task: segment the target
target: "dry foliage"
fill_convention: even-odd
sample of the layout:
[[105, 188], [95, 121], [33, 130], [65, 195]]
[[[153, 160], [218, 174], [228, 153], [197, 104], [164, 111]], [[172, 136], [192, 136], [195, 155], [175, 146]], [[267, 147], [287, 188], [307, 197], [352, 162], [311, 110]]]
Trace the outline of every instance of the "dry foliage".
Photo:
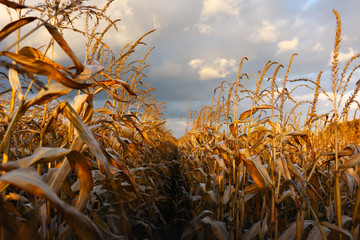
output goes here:
[[[1, 239], [106, 239], [157, 238], [157, 229], [166, 224], [158, 205], [171, 201], [164, 196], [164, 190], [170, 183], [169, 158], [176, 157], [175, 140], [164, 127], [163, 104], [154, 98], [154, 90], [143, 82], [143, 70], [148, 66], [145, 61], [151, 50], [141, 59], [134, 60], [133, 53], [135, 49], [151, 31], [136, 41], [128, 44], [117, 55], [104, 43], [103, 38], [110, 29], [115, 28], [117, 20], [111, 20], [106, 12], [113, 1], [108, 1], [103, 8], [86, 6], [82, 1], [48, 1], [35, 7], [25, 6], [24, 2], [0, 1], [8, 7], [8, 13], [20, 17], [1, 28], [0, 35], [3, 47], [13, 35], [17, 34], [17, 40], [10, 40], [9, 46], [0, 50], [2, 72], [1, 77], [3, 82], [7, 81], [11, 84], [2, 84], [4, 90], [1, 94], [0, 109], [1, 118], [0, 129], [1, 170], [0, 185], [2, 195], [0, 209]], [[63, 36], [63, 31], [73, 31], [82, 35], [86, 41], [85, 63], [79, 60]], [[36, 31], [44, 27], [52, 38], [40, 48], [22, 45], [25, 39], [37, 38]], [[63, 51], [74, 65], [67, 67], [53, 60], [54, 51]], [[79, 29], [73, 25], [85, 18], [85, 29]], [[25, 29], [26, 34], [20, 34], [20, 29]], [[73, 98], [73, 105], [68, 102], [68, 98]], [[103, 103], [101, 108], [94, 106]]]

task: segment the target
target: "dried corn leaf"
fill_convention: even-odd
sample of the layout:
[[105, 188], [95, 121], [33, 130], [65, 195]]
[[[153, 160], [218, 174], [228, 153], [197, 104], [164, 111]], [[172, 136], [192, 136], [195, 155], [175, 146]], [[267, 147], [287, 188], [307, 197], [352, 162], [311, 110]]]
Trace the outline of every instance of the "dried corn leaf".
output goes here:
[[244, 159], [244, 163], [250, 175], [255, 182], [258, 188], [263, 190], [266, 188], [265, 181], [262, 175], [261, 175], [254, 162], [250, 160], [252, 158], [246, 158], [248, 159]]
[[132, 95], [137, 96], [137, 95], [130, 87], [128, 83], [122, 80], [118, 79], [116, 79], [116, 82], [120, 83], [128, 92], [131, 96]]
[[216, 142], [216, 147], [219, 149], [221, 149], [225, 151], [230, 155], [233, 155], [233, 153], [226, 145], [224, 141], [222, 141], [217, 143]]
[[343, 228], [336, 225], [332, 224], [328, 222], [320, 222], [321, 225], [325, 226], [333, 231], [337, 232], [346, 236], [350, 239], [353, 239], [352, 234], [350, 232]]
[[38, 147], [31, 156], [14, 161], [3, 164], [0, 164], [0, 169], [3, 171], [8, 171], [13, 169], [30, 167], [31, 166], [35, 164], [53, 162], [63, 158], [71, 152], [72, 151], [67, 149], [61, 148], [54, 148]]
[[4, 0], [0, 0], [0, 3], [5, 5], [6, 6], [10, 8], [17, 9], [31, 8], [33, 7], [26, 6], [22, 4], [17, 3], [12, 1]]
[[241, 114], [239, 118], [240, 121], [247, 119], [249, 117], [257, 112], [257, 111], [262, 110], [271, 109], [275, 109], [275, 107], [274, 106], [266, 105], [260, 105], [262, 106], [258, 106], [251, 108], [252, 109], [246, 111], [242, 113]]
[[0, 177], [0, 181], [8, 183], [20, 188], [25, 191], [38, 197], [44, 198], [48, 200], [62, 215], [64, 219], [81, 239], [102, 239], [101, 233], [97, 227], [88, 217], [84, 215], [74, 208], [58, 198], [56, 194], [51, 190], [47, 184], [42, 181], [40, 176], [36, 172], [31, 169], [27, 168], [20, 168], [9, 172]]
[[290, 159], [286, 158], [287, 163], [288, 167], [288, 168], [293, 175], [299, 180], [302, 182], [305, 181], [305, 180], [303, 176], [295, 165]]
[[[308, 235], [307, 240], [323, 240], [323, 238], [321, 234], [320, 230], [318, 226], [314, 226], [311, 230]], [[331, 231], [330, 229], [326, 227], [322, 227], [322, 229], [325, 234], [325, 236], [328, 236]]]
[[244, 159], [244, 163], [249, 172], [250, 175], [253, 179], [260, 189], [265, 189], [266, 187], [265, 183], [269, 184], [270, 186], [274, 187], [274, 186], [270, 177], [265, 167], [255, 159], [251, 157], [251, 158]]
[[38, 60], [19, 54], [8, 52], [2, 52], [4, 55], [10, 58], [19, 64], [23, 66], [25, 70], [31, 73], [47, 76], [60, 83], [70, 88], [77, 89], [82, 89], [86, 88], [91, 85], [85, 84], [74, 81], [66, 76], [62, 73], [55, 67], [53, 65], [40, 60]]
[[213, 190], [209, 190], [211, 191], [207, 191], [206, 193], [212, 201], [216, 204], [218, 203], [217, 199]]
[[232, 185], [231, 187], [228, 186], [227, 185], [223, 194], [223, 196], [221, 200], [222, 204], [225, 205], [229, 202], [231, 196], [233, 196], [234, 191], [235, 193], [235, 189]]
[[9, 70], [9, 80], [11, 87], [16, 94], [16, 95], [20, 101], [22, 101], [24, 97], [22, 93], [21, 84], [19, 78], [18, 73], [15, 69], [11, 68]]
[[307, 134], [303, 132], [297, 131], [290, 131], [292, 132], [288, 132], [284, 133], [285, 138], [286, 137], [290, 136], [295, 137], [300, 137], [305, 141], [307, 145], [310, 145], [310, 142]]
[[[296, 238], [296, 226], [297, 222], [293, 222], [282, 234], [278, 240], [291, 240]], [[305, 220], [304, 223], [304, 230], [311, 225], [315, 225], [316, 223], [315, 221], [311, 220]]]
[[340, 165], [338, 170], [340, 171], [338, 172], [341, 172], [353, 167], [358, 164], [360, 163], [360, 153], [357, 153], [348, 160], [347, 160], [342, 164]]
[[265, 213], [267, 214], [263, 217], [265, 218], [261, 220], [252, 225], [250, 229], [245, 233], [244, 238], [245, 239], [255, 239], [256, 236], [260, 235], [262, 239], [268, 231], [268, 227], [267, 223], [268, 213]]
[[352, 168], [348, 168], [347, 171], [352, 178], [353, 176], [353, 178], [359, 186], [360, 183], [360, 179], [358, 175], [354, 169]]
[[210, 211], [204, 210], [192, 220], [188, 226], [184, 231], [181, 237], [181, 240], [188, 240], [193, 239], [194, 236], [197, 236], [197, 239], [210, 239], [208, 238], [212, 239], [225, 240], [230, 238], [229, 234], [226, 228], [226, 224], [223, 222], [211, 219], [209, 215], [209, 214], [214, 215], [214, 213]]
[[[15, 21], [8, 24], [4, 27], [1, 29], [0, 34], [0, 42], [9, 35], [16, 30], [38, 18], [34, 17], [26, 17]], [[0, 3], [3, 3], [2, 0]]]
[[[104, 81], [100, 81], [99, 83], [104, 85], [106, 86], [111, 85], [115, 85], [115, 84], [119, 85], [120, 84], [130, 95], [137, 96], [137, 95], [131, 88], [128, 83], [122, 80], [118, 79], [110, 79], [112, 80]], [[105, 74], [105, 76], [109, 77], [111, 76], [109, 76]]]
[[57, 28], [48, 23], [45, 23], [44, 25], [55, 40], [64, 51], [72, 60], [75, 65], [76, 69], [76, 73], [79, 74], [82, 72], [83, 72], [84, 67], [83, 65], [78, 59], [67, 43], [61, 35], [57, 29]]
[[104, 68], [103, 66], [95, 65], [89, 65], [85, 64], [84, 66], [84, 70], [82, 71], [80, 75], [77, 79], [81, 81], [82, 83], [89, 82], [89, 79], [94, 75], [102, 71]]
[[60, 106], [64, 114], [77, 130], [79, 135], [89, 148], [91, 152], [95, 155], [99, 163], [99, 167], [105, 174], [115, 192], [117, 192], [117, 187], [115, 183], [112, 175], [110, 171], [110, 167], [104, 151], [100, 144], [95, 138], [93, 134], [87, 125], [83, 121], [73, 108], [67, 103], [61, 103]]
[[342, 226], [346, 225], [347, 223], [352, 221], [352, 218], [346, 215], [342, 215], [341, 218], [342, 222], [341, 220], [342, 224]]
[[19, 52], [19, 54], [35, 60], [37, 60], [45, 62], [55, 67], [55, 68], [63, 70], [68, 73], [70, 74], [72, 73], [61, 65], [50, 59], [42, 54], [42, 52], [37, 49], [33, 48], [29, 46], [24, 46], [26, 47], [21, 48]]
[[293, 194], [291, 194], [291, 190], [290, 189], [285, 191], [284, 191], [280, 197], [276, 202], [276, 204], [279, 204], [280, 203], [288, 197], [289, 197]]
[[72, 150], [67, 156], [68, 161], [69, 160], [71, 168], [72, 168], [75, 173], [76, 173], [80, 180], [81, 185], [80, 186], [80, 192], [74, 206], [77, 209], [81, 211], [90, 196], [90, 192], [92, 189], [93, 185], [93, 181], [92, 174], [90, 169], [90, 165], [88, 160], [84, 155], [77, 151]]
[[69, 88], [60, 83], [56, 82], [53, 82], [48, 84], [42, 89], [39, 92], [36, 96], [28, 101], [24, 104], [26, 108], [27, 109], [34, 105], [40, 105], [50, 101], [59, 97], [65, 95], [69, 93], [74, 89], [70, 88]]
[[[352, 144], [353, 145], [350, 145], [344, 148], [343, 150], [339, 151], [338, 152], [338, 156], [340, 157], [344, 156], [348, 156], [352, 155], [356, 153], [357, 155], [357, 152], [356, 145]], [[331, 152], [327, 153], [322, 153], [321, 156], [333, 156], [337, 153], [335, 152]]]

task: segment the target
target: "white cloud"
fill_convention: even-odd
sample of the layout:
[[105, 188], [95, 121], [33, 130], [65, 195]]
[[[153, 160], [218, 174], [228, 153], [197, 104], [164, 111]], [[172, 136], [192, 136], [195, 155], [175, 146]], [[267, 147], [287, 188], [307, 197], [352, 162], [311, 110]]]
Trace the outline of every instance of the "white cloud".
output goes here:
[[202, 59], [194, 59], [192, 60], [188, 63], [190, 67], [197, 70], [197, 72], [199, 76], [199, 80], [205, 80], [217, 78], [223, 78], [236, 71], [237, 70], [236, 66], [236, 62], [235, 59], [232, 59], [218, 58], [214, 60], [213, 64], [204, 64], [204, 60]]
[[206, 20], [210, 18], [211, 17], [215, 17], [219, 15], [223, 15], [236, 16], [239, 14], [239, 9], [238, 4], [239, 6], [239, 1], [237, 0], [203, 0], [203, 7], [201, 11], [201, 19]]
[[273, 42], [277, 40], [277, 31], [276, 26], [272, 25], [269, 21], [265, 20], [262, 20], [261, 28], [260, 26], [253, 36], [254, 41], [257, 42]]
[[[355, 55], [355, 54], [354, 50], [350, 47], [349, 49], [348, 47], [349, 51], [350, 52], [346, 53], [339, 52], [339, 54], [338, 58], [340, 62], [348, 60]], [[331, 56], [329, 60], [328, 65], [331, 65], [331, 63], [333, 59], [333, 54], [334, 54], [332, 50]]]
[[151, 17], [152, 19], [152, 25], [151, 23], [152, 28], [156, 29], [160, 29], [161, 27], [160, 21], [158, 19], [157, 15], [153, 14]]
[[316, 51], [320, 51], [319, 52], [324, 50], [324, 48], [320, 42], [318, 42], [313, 46], [312, 50]]
[[204, 61], [203, 59], [194, 59], [192, 60], [188, 63], [192, 68], [197, 69], [195, 68], [200, 68]]
[[182, 71], [181, 66], [179, 63], [176, 63], [168, 60], [164, 60], [159, 66], [152, 66], [152, 67], [150, 71], [150, 76], [155, 77], [174, 77], [180, 75], [181, 71]]
[[205, 34], [207, 34], [211, 32], [212, 28], [210, 25], [201, 23], [199, 23], [195, 25], [195, 29], [196, 28], [198, 29], [200, 33]]
[[120, 9], [121, 9], [123, 14], [127, 16], [133, 16], [133, 9], [129, 6], [128, 2], [131, 0], [122, 0], [124, 1], [120, 1], [120, 6], [121, 4]]
[[345, 61], [349, 59], [355, 55], [355, 53], [351, 47], [350, 46], [349, 51], [348, 53], [344, 53], [340, 52], [339, 55], [339, 60], [341, 61]]
[[278, 53], [285, 51], [294, 50], [297, 46], [298, 44], [298, 40], [299, 41], [297, 37], [293, 37], [293, 39], [291, 40], [286, 41], [282, 41], [277, 44], [278, 48]]
[[184, 134], [187, 126], [187, 121], [183, 119], [177, 118], [167, 118], [167, 124], [166, 122], [167, 128], [171, 129], [174, 136], [175, 137], [179, 138], [180, 137]]

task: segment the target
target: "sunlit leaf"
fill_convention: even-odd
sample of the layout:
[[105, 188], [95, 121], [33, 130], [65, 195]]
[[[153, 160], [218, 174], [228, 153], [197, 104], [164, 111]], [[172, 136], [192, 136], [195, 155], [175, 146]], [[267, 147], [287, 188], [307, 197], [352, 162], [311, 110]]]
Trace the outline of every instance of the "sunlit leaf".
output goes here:
[[18, 73], [15, 69], [11, 68], [9, 70], [9, 81], [12, 88], [15, 93], [16, 91], [16, 95], [20, 101], [22, 101], [24, 97], [22, 93], [21, 84], [19, 78]]
[[275, 109], [275, 107], [274, 106], [266, 105], [260, 105], [262, 106], [257, 106], [250, 109], [242, 113], [241, 114], [239, 118], [240, 121], [244, 120], [248, 118], [252, 115], [256, 113], [257, 111], [262, 110], [271, 109]]
[[84, 67], [83, 65], [78, 59], [67, 43], [61, 35], [57, 29], [57, 28], [52, 25], [48, 23], [45, 23], [44, 25], [55, 40], [64, 51], [72, 60], [75, 65], [77, 72], [77, 74], [79, 74], [83, 71]]
[[[37, 19], [36, 17], [25, 17], [10, 23], [1, 29], [0, 34], [0, 42], [9, 35], [13, 32], [25, 25]], [[6, 2], [14, 4], [19, 5], [19, 4], [8, 1], [1, 0], [0, 3], [2, 3], [6, 5]]]

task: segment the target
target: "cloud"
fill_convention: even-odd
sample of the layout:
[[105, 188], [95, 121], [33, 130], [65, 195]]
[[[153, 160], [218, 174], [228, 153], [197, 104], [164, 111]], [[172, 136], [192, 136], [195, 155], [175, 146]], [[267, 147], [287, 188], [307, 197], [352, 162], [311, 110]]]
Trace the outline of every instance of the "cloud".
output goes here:
[[200, 33], [205, 34], [207, 34], [211, 32], [212, 31], [212, 27], [210, 25], [202, 23], [198, 23], [197, 25], [196, 23], [194, 27], [198, 29]]
[[212, 17], [215, 17], [221, 15], [237, 16], [239, 13], [239, 6], [238, 8], [239, 1], [237, 0], [203, 0], [203, 7], [201, 11], [201, 19], [205, 20], [205, 21]]
[[260, 26], [257, 31], [252, 36], [255, 42], [259, 43], [260, 42], [273, 42], [277, 40], [277, 31], [276, 26], [272, 25], [269, 21], [265, 20], [262, 20], [261, 28]]
[[[339, 52], [339, 54], [338, 58], [340, 62], [342, 62], [348, 60], [355, 55], [355, 54], [354, 50], [350, 47], [349, 49], [348, 47], [349, 51], [348, 53]], [[328, 63], [328, 66], [332, 64], [331, 63], [333, 59], [333, 56], [334, 54], [332, 50], [331, 55], [331, 56]]]
[[153, 66], [150, 71], [150, 75], [153, 77], [174, 77], [180, 75], [182, 70], [181, 66], [179, 63], [173, 62], [169, 60], [165, 60], [158, 66]]
[[204, 60], [202, 59], [194, 59], [192, 60], [188, 63], [191, 68], [196, 69], [199, 77], [199, 80], [205, 80], [217, 78], [223, 78], [234, 72], [236, 72], [237, 68], [236, 67], [236, 61], [237, 60], [233, 59], [218, 58], [214, 60], [213, 64], [204, 64]]
[[158, 19], [157, 15], [154, 14], [151, 16], [152, 20], [152, 25], [151, 23], [152, 28], [157, 29], [161, 29], [161, 25], [159, 20]]
[[294, 50], [298, 45], [298, 41], [299, 41], [297, 37], [293, 37], [293, 39], [291, 40], [286, 41], [282, 41], [277, 44], [278, 50], [277, 54], [278, 53], [280, 53], [285, 51]]
[[345, 61], [349, 59], [355, 55], [355, 53], [351, 47], [350, 46], [349, 51], [348, 53], [344, 53], [340, 52], [339, 54], [339, 58], [340, 62], [343, 61]]
[[318, 42], [313, 46], [312, 50], [316, 51], [320, 51], [319, 52], [324, 50], [324, 48], [320, 42]]
[[172, 130], [174, 137], [180, 138], [185, 132], [185, 130], [187, 126], [187, 121], [186, 119], [174, 118], [167, 118], [167, 124], [166, 124], [168, 128]]

